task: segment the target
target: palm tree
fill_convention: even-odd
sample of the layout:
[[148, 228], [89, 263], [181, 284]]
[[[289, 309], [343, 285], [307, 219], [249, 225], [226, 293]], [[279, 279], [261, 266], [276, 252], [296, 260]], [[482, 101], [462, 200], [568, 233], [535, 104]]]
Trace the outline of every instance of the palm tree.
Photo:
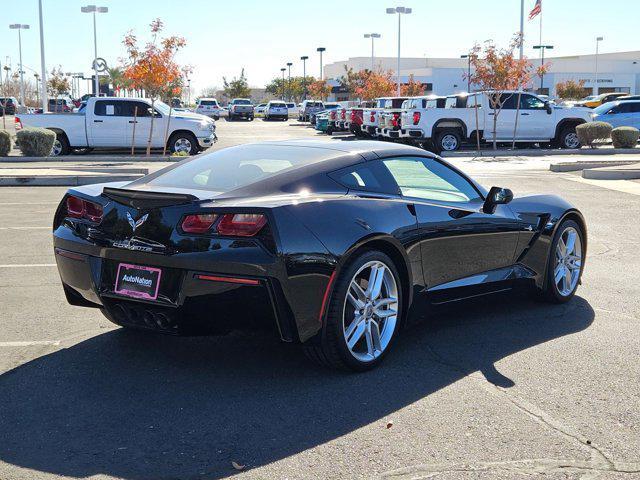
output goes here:
[[107, 72], [110, 78], [110, 83], [112, 84], [113, 88], [117, 95], [119, 95], [119, 91], [124, 85], [123, 71], [118, 67], [114, 67], [112, 68], [107, 68]]

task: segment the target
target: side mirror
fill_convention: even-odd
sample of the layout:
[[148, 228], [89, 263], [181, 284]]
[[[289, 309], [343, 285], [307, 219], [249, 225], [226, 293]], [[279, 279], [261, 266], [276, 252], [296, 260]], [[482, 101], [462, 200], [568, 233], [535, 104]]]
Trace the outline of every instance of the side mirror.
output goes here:
[[547, 112], [547, 114], [551, 114], [553, 113], [553, 109], [549, 102], [547, 100], [545, 103], [545, 108]]
[[490, 190], [483, 205], [483, 212], [490, 214], [494, 213], [497, 205], [503, 204], [507, 204], [513, 200], [513, 192], [509, 189], [493, 186]]

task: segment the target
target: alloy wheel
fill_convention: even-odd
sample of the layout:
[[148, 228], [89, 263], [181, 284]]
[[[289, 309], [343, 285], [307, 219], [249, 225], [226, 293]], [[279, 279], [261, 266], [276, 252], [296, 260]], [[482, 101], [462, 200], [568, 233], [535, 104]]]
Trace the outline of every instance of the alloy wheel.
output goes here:
[[57, 156], [61, 155], [62, 151], [62, 144], [59, 139], [56, 139], [53, 144], [50, 154], [52, 156]]
[[580, 236], [577, 230], [572, 227], [567, 227], [560, 236], [557, 243], [555, 254], [554, 281], [559, 294], [564, 297], [571, 295], [575, 289], [579, 280], [582, 262], [582, 248]]
[[343, 309], [343, 335], [349, 352], [358, 360], [362, 362], [370, 362], [378, 358], [387, 348], [393, 336], [396, 327], [398, 316], [398, 286], [392, 270], [384, 263], [380, 261], [371, 261], [364, 264], [353, 277], [348, 288]]
[[568, 134], [565, 137], [565, 145], [568, 149], [572, 149], [579, 148], [580, 142], [577, 133], [573, 132]]
[[458, 140], [455, 135], [449, 134], [447, 134], [442, 137], [441, 142], [442, 149], [446, 151], [452, 151], [457, 149], [458, 145]]
[[190, 153], [192, 147], [191, 143], [188, 139], [184, 138], [180, 138], [175, 141], [174, 146], [174, 151], [177, 152], [183, 152]]

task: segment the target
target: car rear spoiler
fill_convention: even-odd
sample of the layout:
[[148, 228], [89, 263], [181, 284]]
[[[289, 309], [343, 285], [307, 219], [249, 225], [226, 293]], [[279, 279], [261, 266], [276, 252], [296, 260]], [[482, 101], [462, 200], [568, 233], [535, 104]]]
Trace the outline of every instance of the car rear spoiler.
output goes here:
[[136, 208], [158, 208], [167, 206], [191, 203], [200, 200], [196, 196], [188, 194], [161, 192], [154, 192], [124, 189], [109, 187], [103, 187], [103, 195], [119, 203]]

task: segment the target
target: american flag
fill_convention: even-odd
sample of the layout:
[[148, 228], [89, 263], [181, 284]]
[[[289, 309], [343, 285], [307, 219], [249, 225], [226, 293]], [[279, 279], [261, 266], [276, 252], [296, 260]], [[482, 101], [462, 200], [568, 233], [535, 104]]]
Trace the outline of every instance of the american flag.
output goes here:
[[536, 0], [535, 6], [534, 7], [531, 11], [528, 18], [531, 20], [541, 13], [541, 0]]

